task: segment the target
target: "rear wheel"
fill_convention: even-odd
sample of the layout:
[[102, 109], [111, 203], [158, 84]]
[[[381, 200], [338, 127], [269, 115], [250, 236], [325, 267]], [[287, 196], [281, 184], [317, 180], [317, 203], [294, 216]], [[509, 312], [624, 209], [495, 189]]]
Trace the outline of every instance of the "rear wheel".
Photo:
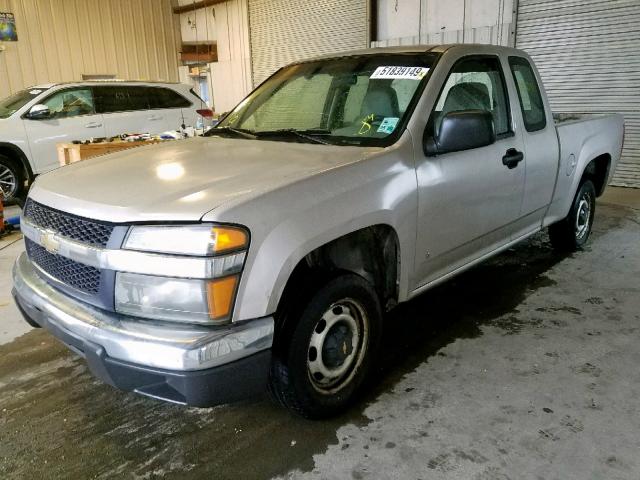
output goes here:
[[278, 345], [275, 350], [270, 382], [270, 393], [282, 404], [296, 413], [307, 418], [322, 418], [337, 414], [348, 406], [355, 396], [366, 377], [379, 340], [382, 316], [377, 295], [369, 283], [357, 275], [346, 274], [329, 281], [317, 291], [303, 309], [296, 323], [282, 333], [282, 338], [277, 339]]
[[25, 180], [23, 170], [16, 162], [6, 156], [0, 155], [0, 188], [3, 191], [5, 203], [13, 203], [19, 200], [24, 193], [24, 186]]
[[570, 212], [567, 217], [563, 220], [549, 227], [549, 234], [552, 245], [558, 250], [567, 251], [574, 251], [583, 247], [586, 243], [590, 235], [594, 218], [596, 203], [595, 205], [596, 193], [595, 188], [591, 180], [584, 180], [575, 196]]

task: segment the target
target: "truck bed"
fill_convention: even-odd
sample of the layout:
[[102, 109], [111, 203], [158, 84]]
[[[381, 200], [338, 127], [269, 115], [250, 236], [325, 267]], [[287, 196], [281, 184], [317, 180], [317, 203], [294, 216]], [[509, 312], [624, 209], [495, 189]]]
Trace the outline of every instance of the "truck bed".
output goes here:
[[568, 211], [573, 198], [568, 192], [575, 192], [580, 178], [576, 175], [576, 171], [582, 172], [586, 163], [590, 160], [603, 155], [611, 155], [611, 162], [607, 184], [614, 172], [620, 155], [623, 140], [622, 136], [624, 121], [622, 115], [614, 114], [580, 114], [554, 113], [553, 117], [556, 125], [560, 151], [557, 181], [552, 203], [544, 223], [546, 225], [563, 218]]
[[563, 125], [569, 123], [573, 123], [605, 117], [610, 116], [605, 114], [597, 114], [575, 113], [561, 113], [553, 112], [553, 117], [555, 125], [558, 126]]

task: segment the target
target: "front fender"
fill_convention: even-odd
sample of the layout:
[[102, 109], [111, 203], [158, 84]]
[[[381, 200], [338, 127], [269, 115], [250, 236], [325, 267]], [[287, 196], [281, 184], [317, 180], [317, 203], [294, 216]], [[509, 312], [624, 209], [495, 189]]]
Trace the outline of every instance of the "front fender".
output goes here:
[[251, 319], [273, 314], [291, 274], [298, 263], [310, 252], [338, 238], [363, 228], [381, 224], [387, 225], [394, 229], [398, 238], [400, 254], [399, 291], [400, 298], [407, 298], [410, 268], [414, 263], [417, 194], [415, 170], [409, 141], [407, 147], [394, 149], [360, 162], [314, 176], [260, 196], [208, 216], [215, 221], [226, 221], [245, 225], [251, 230], [251, 244], [239, 288], [234, 311], [234, 321]]
[[[285, 287], [295, 267], [311, 252], [333, 241], [362, 229], [378, 225], [387, 225], [396, 230], [391, 224], [394, 223], [393, 212], [387, 211], [377, 211], [360, 217], [355, 221], [351, 221], [333, 227], [328, 230], [315, 232], [315, 236], [307, 239], [299, 238], [294, 242], [286, 244], [285, 240], [293, 231], [285, 228], [273, 233], [263, 246], [264, 254], [258, 257], [267, 260], [285, 241], [286, 247], [281, 258], [281, 267], [270, 279], [273, 285], [268, 295], [268, 300], [265, 311], [275, 312]], [[403, 259], [403, 253], [409, 252], [411, 245], [399, 244], [400, 265], [410, 265], [408, 258]], [[269, 266], [269, 260], [254, 265], [254, 271], [265, 271]], [[406, 285], [408, 279], [400, 278], [401, 285]], [[407, 269], [401, 269], [400, 276], [407, 273]]]

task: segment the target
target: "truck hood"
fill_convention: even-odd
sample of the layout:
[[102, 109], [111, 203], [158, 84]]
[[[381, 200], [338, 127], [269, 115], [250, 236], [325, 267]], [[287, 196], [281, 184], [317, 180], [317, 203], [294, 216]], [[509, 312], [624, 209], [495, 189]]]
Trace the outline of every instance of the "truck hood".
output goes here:
[[185, 221], [199, 221], [206, 213], [225, 203], [243, 196], [254, 196], [316, 174], [364, 159], [382, 149], [285, 142], [208, 137], [177, 141], [132, 149], [62, 167], [39, 177], [31, 189], [30, 197], [39, 202], [57, 209], [84, 217], [113, 222]]

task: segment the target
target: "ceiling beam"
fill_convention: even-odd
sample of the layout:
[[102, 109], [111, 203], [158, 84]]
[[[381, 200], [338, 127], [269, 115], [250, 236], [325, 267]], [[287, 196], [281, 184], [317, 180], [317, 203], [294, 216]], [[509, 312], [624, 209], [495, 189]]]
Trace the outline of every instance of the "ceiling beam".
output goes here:
[[173, 13], [178, 14], [192, 12], [199, 9], [204, 8], [218, 4], [223, 3], [229, 0], [201, 0], [185, 5], [181, 6], [177, 6], [173, 8]]

